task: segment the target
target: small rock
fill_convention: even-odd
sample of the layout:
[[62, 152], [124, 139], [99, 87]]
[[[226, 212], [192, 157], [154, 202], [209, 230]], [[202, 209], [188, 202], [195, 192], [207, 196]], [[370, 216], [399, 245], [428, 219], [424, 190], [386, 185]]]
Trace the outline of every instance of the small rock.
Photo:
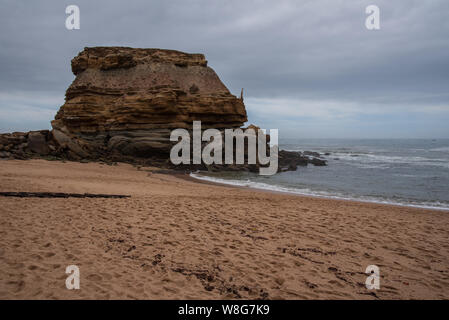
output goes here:
[[27, 148], [28, 144], [26, 143], [21, 143], [18, 147], [19, 150], [25, 150], [23, 149]]
[[316, 166], [326, 166], [326, 161], [321, 159], [315, 158], [314, 158], [310, 160], [311, 163]]
[[278, 285], [282, 285], [285, 281], [285, 279], [281, 278], [275, 278], [275, 281]]

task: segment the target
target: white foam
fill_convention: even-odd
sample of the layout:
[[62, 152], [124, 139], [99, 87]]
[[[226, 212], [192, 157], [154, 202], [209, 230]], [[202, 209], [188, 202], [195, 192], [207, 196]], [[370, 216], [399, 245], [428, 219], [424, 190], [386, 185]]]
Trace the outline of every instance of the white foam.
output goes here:
[[[333, 162], [336, 157], [341, 161], [345, 161], [352, 165], [363, 168], [375, 168], [384, 169], [389, 168], [388, 164], [408, 164], [422, 166], [433, 166], [449, 168], [449, 159], [445, 158], [431, 158], [419, 156], [394, 156], [377, 154], [378, 150], [375, 153], [371, 151], [367, 152], [350, 150], [343, 150], [341, 149], [337, 151], [330, 151], [330, 155], [324, 157]], [[442, 148], [430, 149], [433, 151], [449, 151], [449, 147], [444, 147]], [[303, 152], [303, 149], [284, 149], [282, 150], [297, 152]]]
[[445, 147], [442, 147], [430, 149], [430, 151], [434, 151], [445, 152], [449, 152], [449, 146]]
[[342, 161], [346, 161], [351, 164], [356, 166], [365, 165], [379, 165], [379, 168], [387, 167], [387, 164], [409, 164], [421, 166], [436, 166], [440, 167], [449, 168], [449, 159], [437, 158], [430, 158], [418, 156], [392, 156], [380, 155], [364, 153], [333, 153], [330, 159], [337, 158]]
[[370, 197], [364, 197], [348, 196], [343, 194], [312, 190], [308, 188], [291, 188], [259, 182], [250, 181], [250, 180], [223, 179], [209, 176], [202, 175], [197, 173], [191, 173], [190, 176], [196, 179], [218, 183], [264, 190], [287, 193], [316, 197], [333, 199], [358, 201], [363, 202], [385, 204], [395, 205], [409, 207], [428, 209], [449, 211], [449, 205], [438, 202], [439, 201], [432, 202], [410, 203], [400, 202], [392, 200]]

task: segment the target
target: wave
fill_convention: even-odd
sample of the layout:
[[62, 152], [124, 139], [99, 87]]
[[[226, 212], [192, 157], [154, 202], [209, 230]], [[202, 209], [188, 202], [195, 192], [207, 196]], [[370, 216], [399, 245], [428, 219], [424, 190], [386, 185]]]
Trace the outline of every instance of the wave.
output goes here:
[[445, 147], [442, 147], [430, 149], [430, 151], [445, 152], [449, 152], [449, 146]]
[[[405, 156], [379, 154], [379, 150], [373, 151], [368, 151], [356, 150], [349, 148], [339, 148], [331, 150], [317, 150], [323, 153], [322, 158], [327, 159], [331, 161], [336, 160], [344, 161], [352, 165], [358, 166], [362, 168], [388, 168], [388, 164], [403, 164], [423, 166], [434, 166], [438, 167], [449, 168], [449, 158], [433, 158], [421, 156], [417, 156], [403, 155]], [[442, 148], [429, 149], [432, 151], [449, 151], [449, 147], [444, 147]], [[302, 149], [289, 148], [291, 149], [282, 149], [287, 151], [302, 152]], [[324, 155], [325, 152], [329, 152], [331, 155]]]
[[449, 159], [441, 158], [431, 158], [419, 156], [391, 156], [368, 153], [340, 153], [334, 153], [329, 156], [331, 160], [337, 158], [340, 160], [346, 161], [353, 164], [382, 164], [384, 167], [388, 164], [406, 164], [422, 166], [435, 166], [440, 167], [449, 168]]
[[218, 183], [231, 185], [235, 186], [246, 187], [263, 190], [301, 195], [308, 196], [341, 200], [348, 200], [372, 203], [386, 204], [418, 208], [449, 211], [449, 203], [442, 203], [438, 201], [422, 201], [422, 202], [403, 200], [399, 201], [397, 200], [363, 196], [347, 195], [342, 193], [313, 190], [306, 188], [293, 188], [252, 181], [248, 179], [247, 180], [225, 179], [202, 175], [197, 173], [191, 173], [190, 176], [195, 179]]

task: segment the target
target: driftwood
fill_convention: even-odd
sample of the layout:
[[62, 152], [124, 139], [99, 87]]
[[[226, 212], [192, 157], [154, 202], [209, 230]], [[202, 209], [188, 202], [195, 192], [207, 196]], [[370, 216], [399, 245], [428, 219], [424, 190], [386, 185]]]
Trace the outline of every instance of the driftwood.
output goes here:
[[0, 192], [0, 196], [11, 197], [17, 197], [24, 198], [28, 197], [49, 198], [67, 198], [71, 197], [76, 198], [129, 198], [129, 195], [121, 195], [99, 194], [92, 194], [86, 193], [82, 194], [70, 193], [64, 193], [42, 192]]

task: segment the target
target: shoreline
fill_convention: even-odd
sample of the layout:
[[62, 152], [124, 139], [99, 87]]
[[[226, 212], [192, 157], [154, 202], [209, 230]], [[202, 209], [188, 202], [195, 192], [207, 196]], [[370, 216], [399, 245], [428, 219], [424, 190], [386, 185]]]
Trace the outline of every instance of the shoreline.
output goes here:
[[442, 208], [426, 206], [415, 205], [411, 205], [396, 203], [391, 203], [372, 200], [362, 200], [342, 198], [330, 196], [312, 195], [302, 194], [293, 192], [273, 190], [254, 187], [245, 186], [241, 186], [233, 184], [192, 177], [191, 174], [185, 174], [190, 180], [202, 183], [244, 189], [248, 190], [252, 190], [260, 192], [266, 192], [276, 194], [292, 195], [295, 196], [308, 198], [325, 199], [329, 200], [338, 201], [353, 202], [361, 204], [370, 204], [387, 206], [400, 207], [430, 211], [431, 212], [435, 211], [438, 212], [449, 212], [449, 208]]
[[[0, 255], [0, 298], [5, 299], [449, 299], [449, 216], [444, 212], [389, 205], [319, 198], [202, 182], [183, 174], [174, 174], [151, 167], [137, 168], [128, 164], [108, 165], [104, 164], [37, 160], [7, 160], [0, 167], [0, 192], [43, 192], [85, 194], [127, 194], [131, 198], [26, 198], [0, 197], [0, 233], [2, 240]], [[380, 290], [372, 291], [365, 288], [365, 268], [370, 265], [378, 265], [381, 277]], [[81, 290], [67, 290], [65, 268], [70, 265], [79, 265], [81, 276]]]

